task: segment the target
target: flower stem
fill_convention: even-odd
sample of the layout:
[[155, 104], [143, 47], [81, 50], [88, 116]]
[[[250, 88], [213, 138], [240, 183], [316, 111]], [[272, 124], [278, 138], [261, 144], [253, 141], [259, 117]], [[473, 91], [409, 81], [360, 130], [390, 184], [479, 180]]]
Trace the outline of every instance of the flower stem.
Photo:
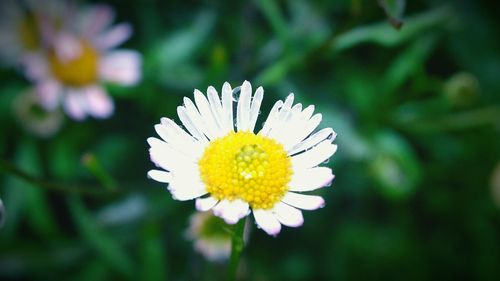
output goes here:
[[236, 280], [236, 275], [241, 253], [244, 247], [244, 238], [243, 238], [246, 219], [242, 219], [234, 226], [234, 230], [232, 234], [231, 253], [229, 261], [227, 274], [226, 279], [228, 281], [232, 281]]

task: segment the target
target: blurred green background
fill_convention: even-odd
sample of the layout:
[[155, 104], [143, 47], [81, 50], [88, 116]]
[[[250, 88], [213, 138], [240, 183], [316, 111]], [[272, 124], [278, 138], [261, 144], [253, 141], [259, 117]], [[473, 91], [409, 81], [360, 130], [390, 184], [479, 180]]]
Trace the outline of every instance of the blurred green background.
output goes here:
[[298, 102], [314, 105], [324, 115], [320, 127], [332, 127], [337, 133], [338, 151], [328, 164], [337, 176], [332, 185], [317, 192], [327, 200], [326, 208], [304, 213], [305, 225], [299, 228], [284, 228], [277, 238], [270, 237], [252, 225], [251, 238], [244, 252], [240, 270], [244, 280], [500, 280], [500, 16], [500, 5], [493, 1], [400, 1], [396, 0], [292, 1], [126, 1], [115, 0], [105, 2], [116, 9], [117, 22], [128, 21], [134, 25], [134, 35], [123, 47], [139, 50], [144, 58], [142, 82], [133, 88], [108, 87], [116, 102], [116, 113], [108, 120], [65, 121], [63, 128], [52, 138], [38, 138], [25, 131], [13, 114], [12, 100], [30, 84], [15, 70], [3, 68], [0, 72], [0, 196], [5, 207], [4, 224], [0, 231], [0, 279], [5, 280], [221, 280], [226, 266], [208, 262], [195, 252], [184, 234], [195, 203], [174, 201], [164, 186], [146, 178], [146, 172], [155, 166], [149, 160], [146, 138], [155, 135], [153, 127], [163, 115], [176, 119], [176, 108], [196, 87], [204, 92], [210, 84], [220, 89], [225, 80], [236, 86], [247, 80], [266, 89], [262, 113], [266, 115], [273, 102], [294, 91]]

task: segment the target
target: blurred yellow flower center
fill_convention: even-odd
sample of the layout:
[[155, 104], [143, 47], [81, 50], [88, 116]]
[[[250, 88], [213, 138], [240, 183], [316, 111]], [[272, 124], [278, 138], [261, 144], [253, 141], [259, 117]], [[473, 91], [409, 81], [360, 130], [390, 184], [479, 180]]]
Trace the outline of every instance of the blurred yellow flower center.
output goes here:
[[80, 46], [81, 50], [79, 55], [69, 60], [62, 61], [53, 50], [50, 54], [49, 57], [50, 66], [53, 74], [58, 80], [67, 85], [72, 86], [83, 86], [94, 83], [97, 79], [98, 73], [99, 53], [88, 43], [83, 41]]
[[230, 200], [240, 199], [249, 203], [253, 209], [270, 209], [279, 201], [288, 190], [288, 184], [292, 176], [291, 161], [282, 145], [269, 138], [248, 132], [232, 132], [224, 137], [212, 141], [205, 150], [203, 155], [199, 162], [201, 177], [206, 186], [208, 192], [215, 198], [221, 200], [225, 199]]
[[19, 37], [24, 48], [31, 51], [35, 50], [39, 47], [40, 43], [40, 36], [37, 27], [36, 19], [34, 15], [27, 14], [21, 21], [18, 27]]

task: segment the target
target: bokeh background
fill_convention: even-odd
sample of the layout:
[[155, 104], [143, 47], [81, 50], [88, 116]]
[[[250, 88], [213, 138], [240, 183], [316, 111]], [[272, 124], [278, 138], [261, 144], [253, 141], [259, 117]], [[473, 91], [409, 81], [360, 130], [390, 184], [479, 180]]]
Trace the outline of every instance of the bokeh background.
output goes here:
[[207, 261], [193, 250], [193, 242], [186, 238], [185, 232], [194, 209], [193, 202], [174, 201], [164, 186], [146, 178], [146, 172], [155, 166], [149, 160], [146, 138], [155, 135], [153, 127], [163, 115], [176, 119], [176, 107], [197, 88], [203, 91], [211, 84], [220, 90], [225, 80], [236, 86], [247, 80], [265, 89], [263, 115], [277, 100], [294, 91], [298, 102], [314, 105], [323, 115], [322, 127], [332, 127], [337, 133], [338, 151], [328, 163], [336, 176], [332, 186], [318, 191], [326, 200], [326, 208], [304, 213], [305, 223], [301, 228], [284, 228], [277, 238], [270, 237], [253, 225], [240, 268], [241, 280], [500, 280], [500, 36], [499, 5], [493, 1], [383, 1], [361, 0], [327, 1], [186, 1], [154, 1], [102, 0], [116, 10], [117, 20], [131, 22], [135, 33], [124, 45], [143, 54], [142, 81], [134, 87], [106, 86], [116, 102], [115, 114], [107, 120], [88, 119], [82, 122], [66, 119], [61, 129], [51, 137], [41, 139], [26, 130], [13, 112], [13, 100], [31, 84], [14, 68], [1, 68], [0, 73], [0, 196], [4, 206], [0, 231], [0, 280], [222, 280], [226, 265]]

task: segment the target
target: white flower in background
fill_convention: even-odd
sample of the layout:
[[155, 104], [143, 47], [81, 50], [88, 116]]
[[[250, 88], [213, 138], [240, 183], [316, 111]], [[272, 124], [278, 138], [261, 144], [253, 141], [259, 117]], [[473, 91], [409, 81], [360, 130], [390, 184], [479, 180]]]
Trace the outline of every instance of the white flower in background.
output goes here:
[[[232, 237], [230, 232], [227, 228], [227, 224], [220, 218], [208, 212], [198, 212], [191, 215], [190, 219], [189, 226], [186, 232], [186, 237], [191, 240], [193, 240], [195, 250], [204, 256], [208, 260], [218, 262], [223, 261], [228, 259], [231, 251], [231, 243]], [[245, 241], [248, 237], [248, 230], [245, 234]]]
[[41, 35], [41, 19], [46, 17], [41, 15], [47, 11], [46, 6], [40, 5], [43, 1], [2, 0], [0, 3], [0, 62], [4, 65], [8, 65], [19, 66], [33, 54], [39, 52], [42, 46]]
[[[168, 189], [176, 200], [187, 200], [196, 199], [196, 208], [200, 211], [212, 210], [215, 215], [224, 219], [226, 223], [234, 224], [252, 211], [257, 225], [270, 235], [278, 235], [282, 225], [297, 227], [303, 224], [302, 210], [314, 210], [324, 206], [324, 200], [320, 196], [300, 194], [301, 192], [310, 191], [329, 185], [334, 177], [330, 168], [318, 166], [333, 155], [338, 147], [332, 143], [336, 134], [330, 127], [313, 133], [323, 117], [320, 113], [313, 115], [314, 106], [309, 106], [303, 109], [301, 103], [293, 105], [294, 95], [290, 94], [285, 101], [279, 101], [275, 103], [261, 130], [255, 135], [254, 130], [263, 97], [263, 88], [259, 87], [252, 96], [252, 86], [246, 80], [241, 87], [241, 91], [235, 109], [233, 109], [233, 91], [228, 83], [223, 84], [221, 99], [214, 87], [209, 87], [207, 96], [195, 89], [193, 102], [188, 98], [184, 98], [184, 105], [177, 108], [178, 115], [187, 132], [170, 119], [162, 117], [161, 124], [155, 125], [155, 129], [162, 139], [152, 137], [148, 139], [151, 161], [164, 170], [150, 170], [147, 175], [157, 181], [169, 184]], [[232, 121], [236, 110], [236, 124]]]
[[45, 25], [43, 34], [45, 42], [50, 42], [43, 55], [31, 58], [26, 64], [27, 76], [35, 81], [38, 94], [44, 107], [48, 110], [55, 110], [60, 104], [68, 115], [75, 120], [82, 120], [89, 116], [97, 118], [106, 118], [112, 115], [114, 108], [113, 101], [104, 88], [102, 82], [110, 82], [125, 86], [135, 85], [139, 80], [141, 75], [141, 57], [138, 52], [130, 50], [115, 50], [113, 49], [129, 38], [132, 32], [130, 25], [125, 23], [111, 26], [114, 16], [112, 9], [107, 6], [91, 6], [81, 10], [71, 9], [60, 18], [64, 20], [61, 24]]
[[19, 122], [26, 131], [40, 137], [49, 137], [55, 134], [62, 126], [64, 116], [60, 110], [47, 111], [40, 106], [39, 98], [32, 89], [31, 89], [16, 96], [13, 102], [14, 114]]

